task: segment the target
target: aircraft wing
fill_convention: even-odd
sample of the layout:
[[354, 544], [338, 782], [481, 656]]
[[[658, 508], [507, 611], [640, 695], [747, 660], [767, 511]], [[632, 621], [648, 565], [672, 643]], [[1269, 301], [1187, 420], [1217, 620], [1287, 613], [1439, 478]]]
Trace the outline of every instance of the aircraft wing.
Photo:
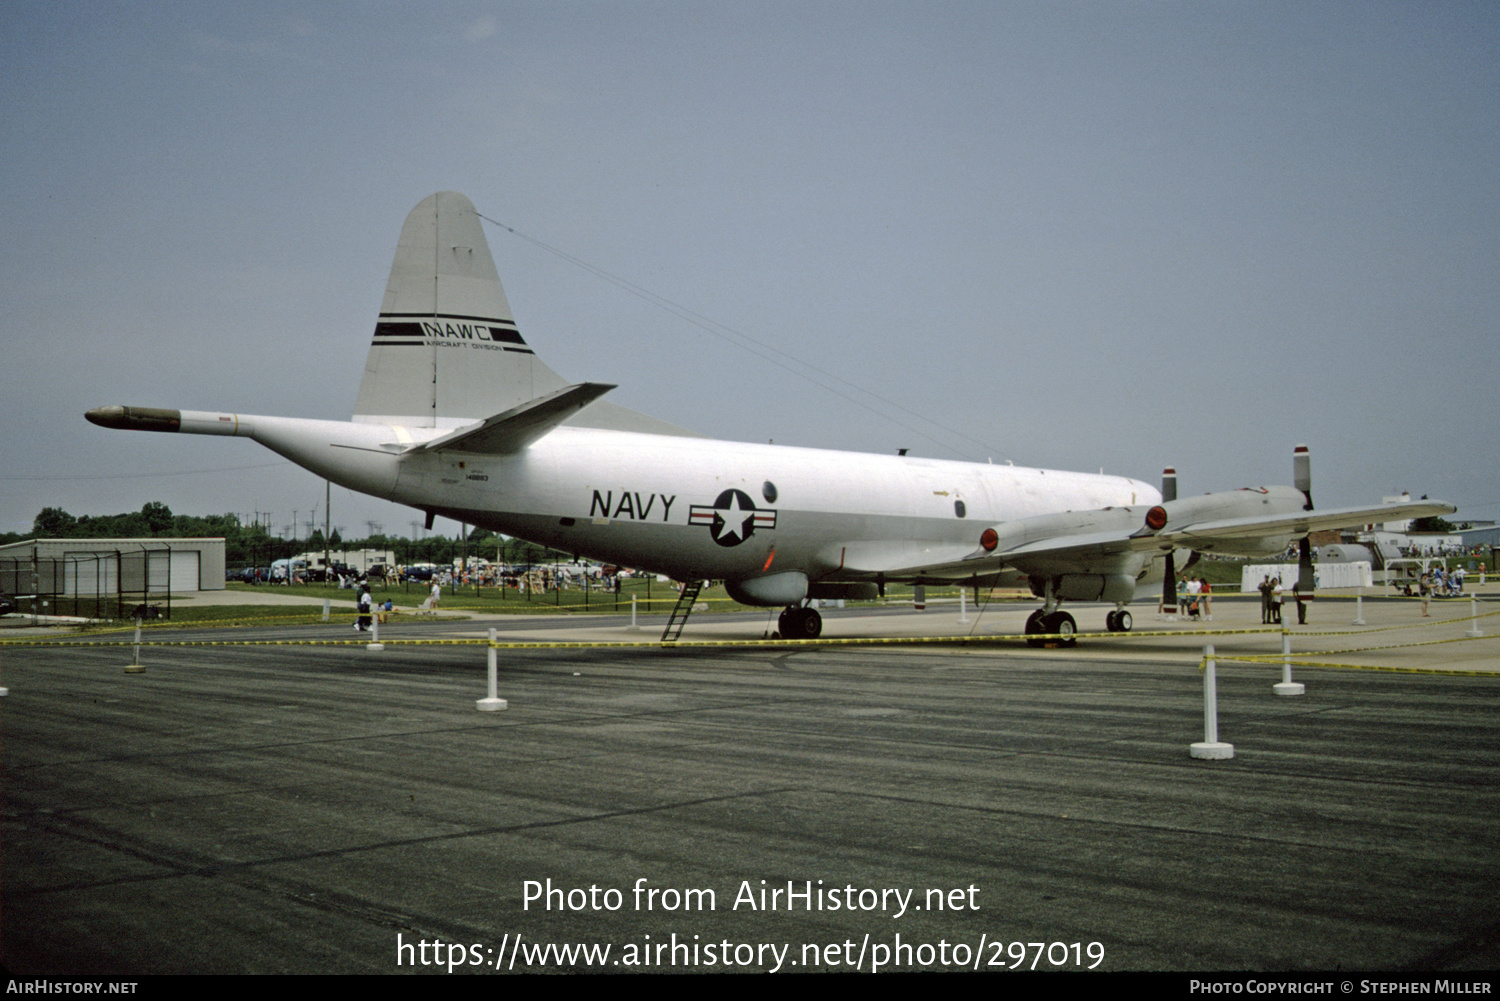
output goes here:
[[532, 442], [540, 438], [616, 386], [612, 384], [580, 383], [547, 394], [491, 417], [476, 425], [465, 426], [417, 447], [421, 451], [441, 451], [448, 450], [497, 455], [519, 452]]
[[1171, 525], [1155, 535], [1158, 545], [1146, 548], [1189, 548], [1206, 551], [1239, 541], [1287, 535], [1298, 539], [1313, 532], [1358, 526], [1373, 523], [1450, 514], [1457, 509], [1452, 505], [1435, 500], [1373, 507], [1312, 510], [1275, 518], [1231, 518], [1186, 525], [1174, 530]]
[[[843, 547], [842, 569], [849, 574], [893, 579], [922, 578], [966, 579], [1012, 569], [1035, 575], [1118, 573], [1139, 556], [1185, 549], [1255, 556], [1316, 531], [1357, 526], [1369, 523], [1448, 514], [1457, 509], [1439, 501], [1234, 517], [1208, 517], [1193, 521], [1191, 511], [1220, 509], [1256, 499], [1252, 490], [1165, 503], [1156, 509], [1142, 506], [1043, 516], [995, 526], [995, 545], [988, 550], [983, 542], [992, 530], [986, 530], [976, 546], [858, 543]], [[1153, 531], [1145, 518], [1155, 509], [1167, 512], [1164, 526]], [[1189, 517], [1173, 519], [1173, 507]], [[1222, 502], [1203, 504], [1221, 497]]]
[[1133, 540], [1113, 533], [1094, 533], [1086, 535], [1067, 536], [1045, 542], [1030, 543], [1002, 553], [985, 552], [981, 547], [961, 547], [967, 550], [961, 557], [955, 551], [960, 547], [948, 547], [948, 558], [925, 563], [901, 560], [902, 552], [868, 553], [863, 561], [847, 563], [846, 571], [863, 576], [879, 576], [892, 580], [927, 578], [962, 580], [974, 576], [984, 577], [1010, 569], [1030, 573], [1095, 572], [1092, 568], [1101, 562], [1112, 563], [1137, 551]]
[[971, 544], [927, 543], [915, 541], [859, 541], [825, 549], [823, 553], [825, 563], [838, 564], [841, 576], [856, 577], [871, 577], [886, 576], [895, 579], [923, 576], [925, 570], [939, 571], [948, 567], [957, 568], [957, 576], [966, 577], [983, 569], [977, 570], [966, 561], [975, 549]]

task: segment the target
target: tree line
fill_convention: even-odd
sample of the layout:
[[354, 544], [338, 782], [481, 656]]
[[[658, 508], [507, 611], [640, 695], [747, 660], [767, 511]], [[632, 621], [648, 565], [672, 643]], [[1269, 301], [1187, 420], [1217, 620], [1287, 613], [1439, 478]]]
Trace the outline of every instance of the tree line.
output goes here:
[[326, 540], [321, 528], [298, 540], [274, 535], [263, 525], [242, 523], [237, 514], [207, 515], [175, 515], [164, 502], [147, 502], [140, 511], [100, 516], [75, 516], [56, 506], [39, 511], [30, 533], [0, 533], [0, 544], [38, 539], [159, 538], [224, 537], [227, 566], [262, 565], [300, 553], [330, 550], [335, 561], [343, 551], [368, 549], [393, 552], [399, 564], [428, 563], [447, 565], [462, 555], [511, 563], [548, 562], [567, 555], [478, 528], [471, 529], [465, 539], [435, 535], [416, 540], [376, 533], [361, 539], [344, 539], [335, 528]]

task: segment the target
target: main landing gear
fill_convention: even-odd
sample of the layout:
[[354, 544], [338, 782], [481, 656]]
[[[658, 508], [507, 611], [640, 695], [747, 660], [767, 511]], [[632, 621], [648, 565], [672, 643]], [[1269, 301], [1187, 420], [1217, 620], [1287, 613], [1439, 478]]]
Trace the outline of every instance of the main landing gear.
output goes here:
[[[1025, 630], [1028, 646], [1040, 647], [1053, 643], [1063, 647], [1076, 647], [1077, 625], [1072, 615], [1064, 611], [1042, 608], [1033, 612], [1026, 621]], [[1106, 614], [1106, 629], [1111, 632], [1129, 632], [1133, 625], [1133, 618], [1130, 612], [1121, 607]], [[1057, 639], [1043, 639], [1042, 636], [1057, 636]]]
[[817, 639], [821, 634], [822, 624], [821, 615], [815, 608], [802, 606], [789, 606], [781, 612], [778, 621], [779, 633], [783, 639]]
[[[1072, 647], [1076, 645], [1077, 624], [1072, 615], [1063, 611], [1048, 612], [1044, 609], [1038, 609], [1029, 616], [1025, 625], [1028, 646], [1041, 647], [1052, 641], [1063, 647]], [[1055, 640], [1042, 639], [1045, 634], [1058, 634], [1060, 638]]]

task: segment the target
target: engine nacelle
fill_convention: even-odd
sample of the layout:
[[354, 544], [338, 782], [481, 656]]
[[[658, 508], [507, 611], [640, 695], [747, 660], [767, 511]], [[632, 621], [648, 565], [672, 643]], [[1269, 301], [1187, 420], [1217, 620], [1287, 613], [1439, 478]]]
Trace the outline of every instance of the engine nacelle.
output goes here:
[[1187, 527], [1205, 522], [1292, 514], [1307, 509], [1306, 495], [1301, 491], [1290, 487], [1263, 487], [1214, 493], [1167, 502], [1160, 506], [1167, 512], [1166, 526], [1168, 530]]
[[[1154, 558], [1145, 564], [1136, 577], [1137, 589], [1155, 585], [1158, 592], [1165, 577], [1165, 559]], [[1181, 574], [1197, 564], [1199, 556], [1197, 551], [1185, 549], [1177, 549], [1172, 551], [1174, 574]]]
[[1052, 595], [1060, 600], [1075, 601], [1129, 602], [1135, 597], [1136, 581], [1133, 576], [1118, 574], [1066, 574], [1049, 578], [1032, 576], [1029, 580], [1032, 593], [1038, 597], [1047, 597], [1047, 584], [1052, 584]]
[[1076, 511], [1042, 515], [1001, 523], [981, 532], [981, 547], [987, 552], [1008, 552], [1032, 542], [1117, 530], [1129, 532], [1140, 528], [1146, 508], [1142, 506], [1130, 506]]
[[806, 596], [812, 599], [835, 600], [873, 601], [879, 597], [878, 586], [875, 582], [814, 582], [809, 584]]
[[[1169, 532], [1193, 528], [1198, 525], [1248, 519], [1282, 517], [1311, 509], [1306, 493], [1298, 488], [1279, 486], [1222, 492], [1171, 501], [1150, 509], [1146, 515], [1146, 528]], [[1246, 556], [1263, 556], [1278, 553], [1299, 535], [1283, 530], [1271, 535], [1235, 535], [1229, 532], [1215, 532], [1213, 538], [1194, 543], [1195, 550]]]
[[[1086, 538], [1090, 536], [1125, 536], [1140, 531], [1147, 509], [1143, 505], [1067, 512], [1037, 516], [1003, 523], [985, 529], [980, 536], [981, 550], [999, 555], [1012, 553], [1031, 543]], [[1148, 559], [1144, 553], [1110, 549], [1105, 547], [1091, 555], [1072, 553], [1060, 559], [1046, 553], [1020, 554], [1008, 561], [1012, 567], [1031, 578], [1047, 579], [1065, 576], [1124, 576], [1133, 580]]]
[[798, 603], [808, 596], [809, 582], [807, 575], [799, 571], [788, 571], [749, 579], [725, 582], [726, 590], [731, 598], [742, 604], [766, 607], [785, 606]]

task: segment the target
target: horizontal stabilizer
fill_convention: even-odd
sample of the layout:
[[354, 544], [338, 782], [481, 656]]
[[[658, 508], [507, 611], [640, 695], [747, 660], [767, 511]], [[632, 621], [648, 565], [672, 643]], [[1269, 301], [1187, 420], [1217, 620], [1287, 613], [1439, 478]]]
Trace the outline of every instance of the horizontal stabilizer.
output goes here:
[[447, 450], [499, 455], [518, 452], [546, 434], [616, 386], [611, 384], [581, 383], [552, 392], [489, 418], [477, 425], [470, 425], [433, 440], [420, 447], [423, 451], [442, 451]]

